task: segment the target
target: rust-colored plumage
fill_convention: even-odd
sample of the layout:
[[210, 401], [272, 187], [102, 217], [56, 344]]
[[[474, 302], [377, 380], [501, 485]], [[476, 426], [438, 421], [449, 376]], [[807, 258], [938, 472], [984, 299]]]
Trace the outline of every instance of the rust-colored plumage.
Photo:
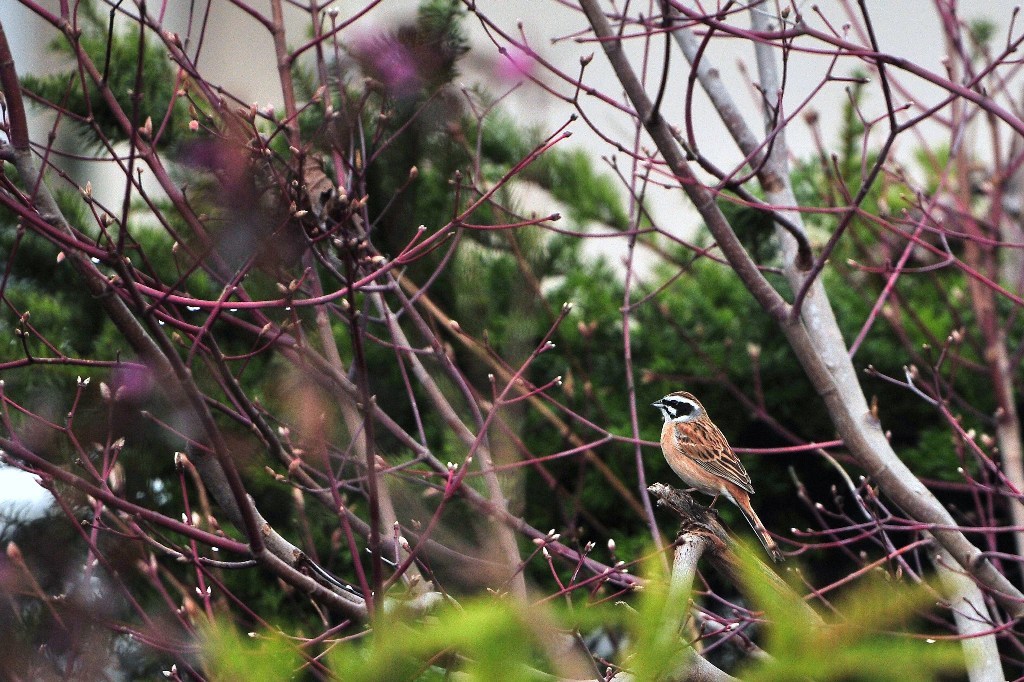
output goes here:
[[661, 444], [664, 456], [675, 473], [687, 484], [700, 491], [716, 497], [723, 495], [738, 507], [753, 529], [771, 557], [777, 562], [783, 559], [781, 551], [769, 534], [752, 508], [750, 498], [754, 491], [749, 475], [720, 430], [710, 419], [700, 402], [691, 393], [680, 391], [668, 395], [652, 404], [661, 411], [665, 419], [661, 436]]

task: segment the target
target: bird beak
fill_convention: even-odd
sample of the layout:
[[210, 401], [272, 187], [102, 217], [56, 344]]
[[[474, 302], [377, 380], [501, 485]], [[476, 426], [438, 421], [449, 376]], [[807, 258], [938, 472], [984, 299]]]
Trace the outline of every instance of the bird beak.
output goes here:
[[652, 403], [651, 402], [651, 406], [658, 408], [661, 408], [663, 404], [661, 400], [659, 400]]

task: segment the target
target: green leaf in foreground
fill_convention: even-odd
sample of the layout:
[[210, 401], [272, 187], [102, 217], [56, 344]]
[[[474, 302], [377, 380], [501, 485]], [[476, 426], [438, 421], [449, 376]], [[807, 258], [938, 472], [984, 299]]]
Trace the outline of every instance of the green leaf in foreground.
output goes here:
[[800, 679], [856, 681], [935, 681], [940, 675], [963, 671], [964, 663], [960, 646], [954, 641], [931, 639], [921, 632], [924, 622], [919, 615], [935, 607], [935, 595], [924, 586], [869, 577], [832, 604], [838, 616], [830, 616], [824, 623], [814, 618], [794, 594], [780, 590], [767, 581], [748, 553], [744, 553], [744, 588], [769, 623], [764, 647], [772, 659], [753, 664], [738, 673], [746, 681]]
[[544, 671], [563, 668], [569, 657], [557, 645], [567, 637], [550, 619], [550, 609], [542, 606], [529, 607], [496, 597], [483, 597], [466, 601], [461, 606], [447, 605], [435, 614], [414, 623], [407, 621], [408, 615], [398, 611], [381, 616], [375, 621], [372, 633], [358, 642], [336, 647], [329, 656], [330, 667], [336, 678], [354, 682], [377, 680], [431, 680], [444, 678], [444, 669], [460, 672], [466, 682], [492, 680], [519, 682], [551, 679]]
[[270, 632], [247, 636], [230, 624], [213, 626], [204, 629], [202, 650], [209, 678], [221, 682], [256, 682], [293, 679], [299, 671], [302, 661], [295, 642], [290, 641], [282, 635]]
[[[319, 660], [328, 666], [334, 678], [354, 682], [385, 680], [390, 682], [443, 680], [458, 672], [460, 682], [486, 681], [527, 682], [560, 678], [593, 680], [600, 671], [574, 645], [576, 631], [588, 636], [610, 633], [627, 646], [610, 660], [639, 681], [673, 679], [683, 676], [694, 653], [682, 627], [690, 612], [689, 597], [671, 588], [659, 562], [647, 561], [643, 569], [648, 578], [643, 589], [619, 602], [585, 606], [579, 598], [570, 610], [560, 602], [524, 604], [492, 595], [469, 598], [460, 605], [450, 602], [428, 616], [418, 617], [398, 608], [376, 617], [370, 630], [341, 641], [322, 643], [328, 654]], [[736, 674], [743, 680], [929, 681], [962, 672], [964, 665], [961, 648], [955, 641], [927, 638], [922, 614], [935, 607], [935, 595], [922, 586], [869, 578], [832, 601], [837, 616], [818, 618], [801, 596], [767, 573], [752, 551], [742, 550], [743, 592], [764, 619], [761, 644], [770, 657], [750, 663]], [[208, 630], [204, 650], [211, 677], [218, 680], [271, 680], [301, 677], [302, 661], [297, 644], [275, 634], [249, 638], [224, 628]], [[308, 650], [306, 656], [319, 656], [324, 650]]]

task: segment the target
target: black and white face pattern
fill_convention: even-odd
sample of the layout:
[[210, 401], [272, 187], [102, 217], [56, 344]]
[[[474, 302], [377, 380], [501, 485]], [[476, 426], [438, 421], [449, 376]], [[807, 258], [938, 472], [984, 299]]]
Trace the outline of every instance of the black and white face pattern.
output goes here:
[[704, 413], [701, 406], [695, 399], [676, 394], [671, 394], [651, 404], [660, 410], [666, 422], [688, 423], [697, 419]]

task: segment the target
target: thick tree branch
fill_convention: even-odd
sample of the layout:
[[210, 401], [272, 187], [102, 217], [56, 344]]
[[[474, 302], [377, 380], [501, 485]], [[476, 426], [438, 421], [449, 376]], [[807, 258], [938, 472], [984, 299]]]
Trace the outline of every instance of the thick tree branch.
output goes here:
[[958, 634], [963, 638], [961, 642], [970, 682], [1000, 682], [1007, 679], [1002, 668], [996, 638], [997, 627], [991, 616], [983, 592], [974, 581], [960, 569], [947, 551], [940, 545], [934, 545], [929, 552], [929, 557], [938, 575], [942, 590], [948, 601], [956, 623]]

